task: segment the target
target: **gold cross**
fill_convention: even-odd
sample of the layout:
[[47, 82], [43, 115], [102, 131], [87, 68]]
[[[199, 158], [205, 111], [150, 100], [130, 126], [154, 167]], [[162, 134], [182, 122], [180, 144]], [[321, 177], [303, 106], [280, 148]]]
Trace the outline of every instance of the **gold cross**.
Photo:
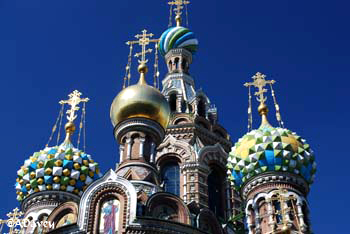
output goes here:
[[150, 43], [152, 42], [157, 43], [159, 42], [159, 39], [150, 39], [155, 35], [151, 33], [148, 33], [147, 35], [147, 31], [145, 28], [142, 32], [142, 34], [139, 34], [135, 35], [135, 38], [139, 39], [135, 41], [130, 41], [126, 42], [126, 44], [132, 46], [133, 44], [137, 44], [141, 46], [142, 49], [141, 52], [135, 54], [135, 57], [140, 57], [141, 55], [141, 60], [139, 60], [137, 61], [141, 64], [145, 64], [149, 61], [146, 58], [146, 54], [152, 52], [152, 49], [146, 49], [146, 46]]
[[280, 189], [282, 188], [278, 189], [278, 195], [277, 193], [276, 197], [272, 197], [266, 202], [270, 202], [274, 200], [275, 200], [279, 201], [281, 210], [280, 211], [276, 211], [275, 214], [278, 214], [282, 216], [282, 220], [283, 228], [287, 228], [288, 226], [288, 221], [285, 216], [286, 216], [286, 212], [288, 212], [292, 209], [288, 207], [286, 208], [284, 208], [285, 204], [284, 203], [285, 201], [294, 200], [295, 200], [295, 198], [294, 196], [288, 197], [284, 196], [286, 195], [288, 191], [285, 189]]
[[189, 1], [183, 0], [174, 0], [176, 1], [171, 1], [167, 3], [170, 5], [176, 5], [176, 8], [173, 10], [177, 13], [176, 14], [178, 17], [181, 16], [182, 12], [183, 7], [184, 9], [183, 5], [186, 5], [190, 3]]
[[83, 94], [76, 90], [67, 96], [69, 96], [69, 99], [67, 100], [62, 100], [59, 102], [61, 105], [65, 104], [69, 104], [71, 107], [71, 109], [67, 110], [67, 118], [69, 122], [73, 122], [77, 117], [78, 116], [74, 113], [79, 110], [79, 106], [78, 106], [80, 102], [88, 102], [89, 100], [89, 98], [81, 98], [79, 97]]
[[13, 211], [11, 214], [11, 212], [6, 215], [10, 218], [7, 220], [0, 220], [0, 224], [4, 224], [5, 223], [10, 224], [11, 221], [11, 225], [7, 225], [10, 226], [9, 233], [10, 234], [20, 233], [19, 232], [19, 230], [15, 229], [16, 225], [18, 221], [22, 221], [23, 220], [19, 218], [25, 214], [22, 212], [16, 207]]
[[262, 104], [264, 104], [267, 98], [264, 95], [265, 92], [267, 92], [267, 89], [263, 88], [268, 84], [273, 84], [276, 82], [273, 80], [265, 80], [266, 77], [267, 76], [259, 72], [258, 72], [252, 77], [254, 81], [252, 82], [245, 83], [244, 86], [248, 87], [253, 86], [259, 89], [258, 90], [255, 94], [257, 96], [257, 100]]

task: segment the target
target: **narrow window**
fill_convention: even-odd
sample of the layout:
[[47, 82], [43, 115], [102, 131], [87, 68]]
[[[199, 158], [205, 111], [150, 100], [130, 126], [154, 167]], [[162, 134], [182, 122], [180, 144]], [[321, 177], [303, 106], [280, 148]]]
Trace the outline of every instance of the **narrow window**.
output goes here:
[[223, 181], [221, 174], [219, 172], [218, 168], [213, 167], [208, 177], [208, 186], [209, 206], [210, 210], [217, 216], [224, 218], [224, 208], [223, 204], [224, 200], [223, 187], [222, 185]]
[[162, 172], [162, 179], [164, 183], [164, 189], [165, 191], [179, 196], [180, 194], [180, 182], [179, 180], [180, 176], [179, 167], [178, 163], [174, 162], [173, 163], [169, 163], [164, 166]]

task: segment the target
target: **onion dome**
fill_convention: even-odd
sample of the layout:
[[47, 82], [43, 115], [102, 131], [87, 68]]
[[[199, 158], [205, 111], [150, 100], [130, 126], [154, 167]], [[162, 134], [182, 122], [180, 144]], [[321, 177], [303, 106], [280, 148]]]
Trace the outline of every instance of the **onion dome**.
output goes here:
[[76, 148], [70, 146], [66, 147], [62, 146], [47, 147], [39, 152], [35, 152], [30, 158], [26, 160], [21, 168], [17, 173], [16, 191], [18, 192], [17, 200], [21, 201], [30, 195], [39, 191], [52, 190], [71, 192], [77, 195], [81, 195], [88, 185], [101, 176], [98, 164], [91, 157], [91, 156]]
[[273, 171], [279, 171], [288, 172], [299, 175], [304, 178], [309, 185], [313, 182], [316, 169], [316, 164], [314, 154], [310, 147], [303, 138], [302, 138], [295, 133], [283, 128], [274, 128], [269, 125], [262, 125], [260, 128], [252, 131], [243, 136], [235, 145], [229, 155], [228, 163], [228, 167], [230, 174], [230, 178], [236, 187], [240, 187], [251, 178], [261, 173]]
[[168, 103], [165, 97], [161, 94], [159, 90], [148, 85], [145, 80], [145, 73], [147, 73], [147, 67], [145, 64], [141, 64], [138, 69], [140, 73], [140, 78], [139, 82], [135, 85], [130, 86], [122, 90], [116, 97], [113, 102], [111, 106], [110, 115], [113, 126], [117, 125], [121, 122], [128, 119], [140, 117], [149, 119], [153, 120], [157, 122], [164, 128], [166, 128], [168, 124], [170, 115], [170, 108]]
[[198, 45], [198, 41], [195, 36], [193, 32], [186, 28], [181, 26], [175, 26], [177, 27], [172, 27], [168, 29], [161, 35], [159, 45], [159, 50], [162, 56], [163, 56], [167, 53], [172, 49], [179, 48], [183, 48], [187, 50], [193, 54], [197, 51]]
[[[79, 110], [78, 104], [81, 102], [88, 102], [88, 98], [80, 99], [81, 92], [75, 91], [69, 95], [70, 99], [66, 101], [61, 101], [60, 104], [69, 104], [72, 108], [67, 111], [67, 115], [68, 122], [65, 126], [66, 133], [66, 137], [63, 143], [59, 146], [47, 147], [39, 152], [35, 152], [29, 159], [25, 160], [24, 164], [17, 173], [17, 177], [15, 186], [17, 194], [17, 200], [21, 201], [34, 193], [48, 190], [57, 191], [63, 191], [73, 193], [77, 195], [81, 195], [88, 185], [103, 175], [100, 172], [99, 165], [91, 157], [91, 156], [73, 146], [71, 142], [71, 137], [75, 130], [75, 126], [73, 122], [77, 116], [75, 111]], [[62, 108], [62, 116], [60, 113], [61, 119], [63, 115], [63, 106]], [[56, 124], [54, 128], [56, 130]]]

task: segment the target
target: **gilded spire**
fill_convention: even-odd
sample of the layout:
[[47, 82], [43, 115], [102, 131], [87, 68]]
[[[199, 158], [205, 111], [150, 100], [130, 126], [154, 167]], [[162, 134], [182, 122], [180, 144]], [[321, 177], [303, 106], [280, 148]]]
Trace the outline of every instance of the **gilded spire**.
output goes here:
[[80, 109], [79, 105], [81, 102], [85, 102], [85, 103], [89, 101], [89, 98], [81, 98], [82, 93], [80, 93], [77, 89], [67, 96], [70, 98], [67, 100], [62, 100], [58, 103], [62, 104], [60, 105], [67, 104], [71, 106], [71, 108], [67, 110], [66, 115], [67, 113], [67, 119], [68, 121], [65, 126], [66, 133], [66, 137], [63, 143], [63, 145], [71, 145], [71, 137], [73, 134], [76, 128], [74, 122], [74, 121], [77, 117], [76, 112]]
[[175, 17], [176, 25], [177, 27], [181, 26], [182, 17], [181, 19], [181, 17], [183, 8], [185, 8], [183, 7], [187, 5], [191, 2], [184, 0], [174, 0], [176, 1], [171, 1], [167, 3], [171, 6], [174, 6], [175, 4], [176, 8], [174, 10], [176, 15]]
[[141, 58], [137, 61], [139, 62], [138, 70], [140, 74], [140, 78], [138, 84], [147, 84], [145, 79], [145, 75], [148, 71], [148, 69], [147, 65], [148, 59], [146, 59], [146, 54], [148, 53], [152, 53], [153, 50], [150, 48], [145, 48], [151, 43], [158, 43], [160, 39], [153, 39], [151, 38], [155, 35], [151, 33], [147, 33], [147, 29], [143, 29], [142, 34], [138, 34], [134, 36], [139, 40], [129, 41], [125, 43], [130, 46], [137, 44], [141, 46], [141, 52], [136, 53], [134, 57], [139, 57]]
[[271, 85], [275, 83], [275, 81], [273, 80], [265, 80], [266, 77], [267, 76], [259, 72], [258, 72], [251, 78], [255, 81], [245, 83], [244, 86], [249, 87], [253, 86], [259, 89], [258, 90], [258, 91], [253, 94], [257, 97], [257, 101], [260, 102], [258, 109], [259, 114], [262, 116], [262, 120], [261, 125], [269, 125], [267, 118], [268, 109], [265, 103], [267, 99], [267, 97], [263, 95], [268, 91], [265, 88], [266, 85]]

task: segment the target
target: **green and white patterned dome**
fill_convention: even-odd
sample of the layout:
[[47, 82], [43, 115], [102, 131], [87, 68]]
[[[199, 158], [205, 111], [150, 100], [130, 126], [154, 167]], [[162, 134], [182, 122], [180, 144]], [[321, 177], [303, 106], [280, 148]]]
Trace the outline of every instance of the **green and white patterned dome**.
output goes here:
[[66, 145], [62, 144], [61, 146], [47, 147], [43, 150], [36, 152], [28, 159], [24, 163], [24, 164], [19, 171], [18, 169], [16, 182], [17, 200], [21, 201], [30, 195], [37, 192], [48, 190], [53, 190], [70, 192], [80, 196], [88, 185], [101, 176], [100, 170], [97, 163], [87, 154], [78, 149], [74, 148], [71, 144]]
[[309, 185], [313, 182], [316, 170], [316, 164], [314, 154], [309, 145], [301, 137], [287, 129], [270, 127], [272, 126], [268, 124], [262, 124], [259, 129], [253, 130], [242, 137], [235, 145], [230, 153], [227, 166], [229, 179], [237, 189], [241, 188], [247, 181], [260, 174], [273, 171], [288, 172], [302, 176]]

